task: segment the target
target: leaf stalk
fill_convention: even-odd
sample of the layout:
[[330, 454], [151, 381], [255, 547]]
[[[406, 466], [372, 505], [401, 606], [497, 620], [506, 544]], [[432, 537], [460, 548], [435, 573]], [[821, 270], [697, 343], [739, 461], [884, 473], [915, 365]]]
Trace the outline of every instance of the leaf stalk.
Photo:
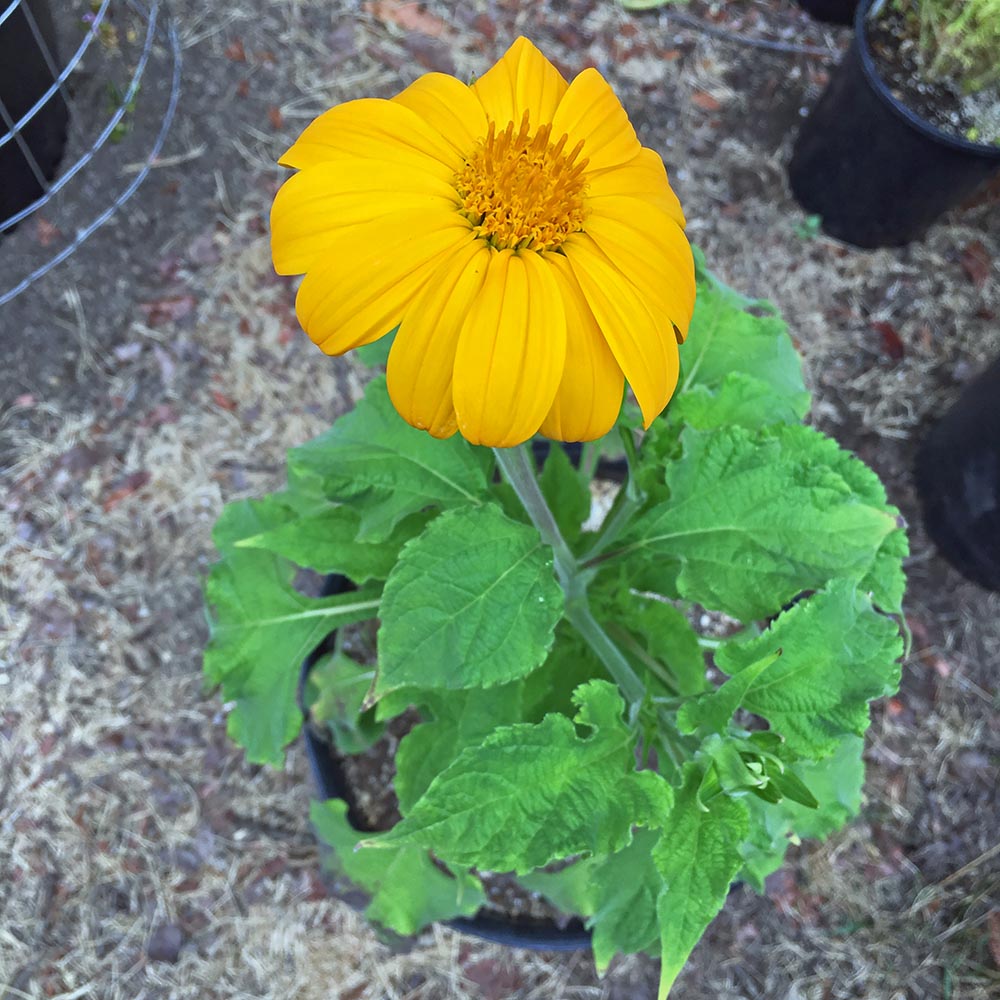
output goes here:
[[617, 684], [631, 707], [632, 716], [636, 715], [646, 693], [644, 684], [615, 644], [594, 617], [587, 600], [586, 587], [592, 574], [579, 564], [561, 533], [537, 480], [533, 456], [528, 445], [521, 445], [514, 448], [494, 448], [494, 453], [502, 473], [519, 498], [530, 519], [545, 543], [553, 549], [556, 574], [566, 594], [565, 616], [601, 661]]

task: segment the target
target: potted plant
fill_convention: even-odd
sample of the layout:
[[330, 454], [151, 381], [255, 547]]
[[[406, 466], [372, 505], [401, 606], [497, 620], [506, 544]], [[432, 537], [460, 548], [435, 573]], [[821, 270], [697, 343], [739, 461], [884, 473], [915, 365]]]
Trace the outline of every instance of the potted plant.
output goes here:
[[789, 183], [796, 198], [807, 211], [820, 216], [825, 233], [865, 248], [900, 245], [919, 237], [937, 217], [966, 198], [1000, 169], [1000, 5], [994, 0], [865, 0], [858, 7], [854, 40], [823, 95], [799, 131], [789, 168]]
[[[345, 767], [386, 730], [392, 734], [394, 817], [373, 824], [336, 797], [314, 804], [313, 822], [343, 876], [366, 892], [371, 920], [401, 934], [481, 908], [496, 877], [587, 921], [599, 970], [618, 952], [651, 951], [661, 956], [663, 998], [736, 878], [760, 887], [795, 836], [825, 836], [859, 808], [869, 704], [898, 686], [906, 535], [875, 473], [802, 420], [810, 402], [787, 328], [769, 304], [747, 300], [717, 280], [683, 237], [684, 218], [658, 155], [641, 147], [621, 105], [595, 69], [567, 82], [532, 44], [521, 38], [472, 88], [441, 74], [426, 75], [391, 101], [359, 100], [336, 107], [310, 125], [281, 161], [297, 170], [275, 197], [271, 243], [279, 272], [306, 273], [295, 304], [305, 330], [328, 353], [391, 344], [383, 377], [327, 433], [291, 451], [285, 491], [227, 505], [212, 535], [221, 555], [206, 584], [212, 634], [204, 667], [229, 705], [228, 728], [252, 761], [279, 765], [303, 723], [296, 696], [302, 662], [326, 637], [304, 686], [312, 726], [327, 735]], [[589, 522], [593, 471], [610, 448], [624, 454], [628, 475], [600, 525]], [[295, 586], [299, 567], [351, 580], [313, 598]], [[530, 442], [540, 435], [552, 442], [585, 441], [578, 466], [553, 445], [539, 470]]]

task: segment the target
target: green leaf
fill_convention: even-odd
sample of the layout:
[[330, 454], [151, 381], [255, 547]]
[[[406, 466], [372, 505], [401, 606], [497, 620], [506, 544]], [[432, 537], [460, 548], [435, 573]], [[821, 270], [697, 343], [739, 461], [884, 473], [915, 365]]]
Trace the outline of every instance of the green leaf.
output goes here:
[[665, 470], [681, 456], [680, 436], [683, 426], [680, 421], [671, 419], [671, 415], [676, 396], [667, 411], [666, 419], [657, 419], [645, 433], [641, 441], [638, 454], [638, 462], [634, 474], [638, 486], [648, 498], [644, 510], [668, 499], [670, 494], [665, 482]]
[[276, 512], [271, 505], [244, 502], [225, 509], [213, 536], [227, 555], [210, 570], [205, 589], [209, 612], [210, 640], [203, 659], [206, 678], [211, 684], [221, 684], [224, 698], [237, 703], [228, 718], [227, 729], [232, 738], [245, 747], [250, 762], [281, 765], [284, 746], [298, 734], [302, 716], [294, 700], [302, 662], [323, 637], [336, 628], [376, 616], [378, 605], [378, 588], [372, 587], [346, 594], [316, 600], [304, 597], [291, 586], [296, 571], [294, 565], [267, 552], [235, 548], [237, 539], [271, 526]]
[[791, 830], [799, 837], [822, 838], [839, 829], [850, 819], [857, 815], [860, 810], [865, 771], [863, 756], [864, 742], [860, 736], [849, 735], [841, 739], [832, 755], [821, 761], [802, 761], [793, 765], [793, 771], [819, 803], [818, 808], [809, 808], [789, 800], [784, 801], [777, 806], [789, 819]]
[[620, 850], [632, 841], [632, 826], [659, 826], [670, 808], [673, 789], [654, 771], [635, 771], [634, 734], [622, 719], [625, 704], [613, 684], [594, 680], [578, 689], [574, 697], [579, 708], [575, 723], [593, 730], [587, 738], [579, 738], [572, 721], [560, 715], [548, 715], [539, 725], [520, 724], [498, 729], [478, 747], [467, 748], [432, 784], [406, 817], [387, 835], [384, 844], [421, 844], [454, 865], [524, 873], [555, 860], [579, 854], [601, 855]]
[[395, 758], [396, 774], [394, 783], [401, 813], [405, 816], [430, 785], [435, 777], [447, 768], [465, 748], [478, 745], [498, 727], [518, 722], [522, 717], [522, 681], [485, 690], [474, 689], [464, 692], [455, 692], [434, 700], [434, 720], [418, 725], [405, 736], [400, 744]]
[[302, 716], [294, 700], [302, 661], [329, 631], [376, 616], [378, 605], [377, 587], [316, 600], [305, 598], [290, 586], [295, 570], [289, 563], [283, 567], [275, 557], [263, 553], [245, 557], [231, 556], [212, 567], [206, 586], [206, 598], [214, 613], [210, 618], [210, 640], [203, 663], [208, 681], [221, 684], [225, 700], [237, 703], [228, 717], [227, 730], [232, 738], [246, 749], [249, 762], [281, 765], [284, 746], [298, 734]]
[[850, 453], [840, 448], [835, 441], [807, 427], [798, 426], [777, 429], [773, 432], [784, 447], [813, 453], [837, 473], [864, 502], [894, 518], [894, 530], [883, 540], [870, 570], [861, 583], [862, 589], [870, 591], [875, 604], [890, 613], [901, 614], [906, 581], [901, 561], [909, 554], [909, 545], [905, 530], [905, 523], [896, 507], [888, 503], [884, 485], [874, 471]]
[[761, 675], [781, 657], [781, 649], [777, 649], [763, 656], [756, 662], [743, 669], [713, 692], [683, 703], [678, 713], [678, 727], [682, 733], [691, 733], [701, 727], [709, 732], [722, 733], [726, 730], [737, 708], [742, 704], [747, 693]]
[[296, 490], [311, 482], [329, 499], [343, 503], [350, 502], [360, 515], [359, 539], [377, 541], [387, 539], [400, 519], [430, 506], [446, 508], [461, 504], [480, 503], [486, 492], [492, 457], [487, 449], [474, 449], [459, 434], [442, 441], [410, 426], [396, 413], [387, 394], [384, 376], [373, 380], [354, 410], [338, 419], [329, 431], [289, 453], [290, 480]]
[[294, 513], [290, 519], [272, 529], [238, 541], [238, 547], [267, 550], [322, 573], [341, 573], [359, 584], [372, 579], [384, 581], [395, 564], [404, 543], [421, 532], [433, 515], [430, 511], [413, 514], [399, 522], [383, 542], [358, 541], [362, 515], [352, 507], [327, 504], [314, 507], [311, 511]]
[[[633, 593], [619, 595], [614, 605], [611, 620], [634, 633], [649, 655], [665, 666], [676, 683], [678, 695], [686, 696], [698, 694], [708, 687], [705, 660], [696, 634], [684, 614], [676, 607], [662, 600]], [[604, 617], [600, 608], [594, 608], [599, 618]]]
[[607, 858], [597, 859], [592, 872], [593, 886], [591, 897], [593, 901], [593, 914], [588, 923], [592, 930], [592, 944], [595, 963], [598, 973], [603, 975], [616, 953], [630, 954], [654, 948], [659, 938], [657, 907], [660, 884], [652, 853], [660, 838], [659, 831], [641, 830], [635, 833], [631, 844]]
[[385, 367], [398, 330], [398, 326], [377, 340], [357, 348], [352, 352], [354, 357], [361, 361], [365, 365], [371, 367]]
[[838, 580], [781, 614], [759, 638], [727, 642], [716, 651], [716, 665], [735, 679], [762, 658], [780, 647], [783, 656], [764, 675], [748, 685], [741, 702], [745, 709], [767, 719], [785, 738], [791, 751], [816, 758], [832, 753], [846, 734], [863, 735], [869, 724], [868, 701], [895, 692], [899, 683], [902, 640], [895, 622], [874, 610], [869, 599], [852, 580]]
[[792, 836], [822, 838], [839, 829], [859, 812], [864, 778], [863, 741], [860, 737], [848, 736], [842, 739], [834, 753], [822, 761], [801, 761], [789, 766], [786, 773], [793, 773], [818, 801], [817, 808], [808, 808], [788, 799], [772, 805], [751, 797], [745, 800], [750, 814], [750, 833], [742, 849], [744, 860], [741, 876], [759, 892], [764, 892], [764, 879], [780, 867]]
[[296, 514], [279, 496], [272, 495], [256, 500], [245, 500], [227, 504], [214, 525], [212, 532], [212, 541], [222, 555], [226, 555], [239, 546], [245, 539], [276, 529], [294, 519]]
[[740, 846], [749, 833], [747, 806], [741, 801], [720, 793], [704, 805], [697, 797], [702, 775], [696, 767], [688, 764], [684, 785], [664, 826], [662, 835], [652, 855], [662, 883], [657, 902], [661, 947], [661, 974], [659, 1000], [664, 1000], [694, 947], [725, 902], [732, 881], [741, 865]]
[[519, 877], [518, 881], [531, 891], [539, 892], [563, 912], [592, 918], [587, 922], [592, 931], [592, 947], [597, 970], [602, 976], [616, 953], [631, 954], [657, 946], [659, 935], [656, 905], [661, 882], [652, 860], [652, 852], [659, 838], [659, 832], [643, 829], [635, 832], [632, 843], [610, 856], [579, 860], [555, 873], [538, 871]]
[[591, 497], [588, 485], [573, 466], [562, 447], [554, 441], [551, 446], [539, 479], [540, 488], [555, 518], [561, 533], [571, 547], [578, 541], [582, 531], [582, 526], [589, 516], [591, 507]]
[[697, 383], [673, 401], [669, 413], [671, 419], [701, 430], [708, 430], [732, 424], [754, 429], [773, 424], [798, 424], [808, 408], [808, 395], [804, 393], [793, 396], [775, 396], [773, 387], [761, 378], [744, 372], [736, 371], [726, 374], [715, 391]]
[[769, 768], [766, 772], [769, 782], [783, 799], [811, 810], [815, 810], [819, 805], [818, 801], [810, 790], [794, 771], [789, 768], [782, 770], [775, 768]]
[[741, 847], [742, 865], [738, 874], [738, 879], [750, 885], [758, 893], [766, 892], [766, 878], [780, 868], [784, 861], [791, 839], [788, 819], [781, 810], [784, 803], [772, 805], [754, 796], [749, 796], [741, 800], [747, 807], [749, 818], [749, 832]]
[[906, 587], [906, 579], [902, 561], [909, 555], [909, 542], [904, 529], [900, 527], [885, 539], [877, 554], [871, 569], [861, 583], [862, 588], [871, 592], [874, 603], [884, 611], [895, 614], [902, 614], [902, 605]]
[[371, 713], [363, 710], [364, 700], [374, 678], [374, 668], [357, 662], [342, 653], [333, 653], [319, 659], [312, 668], [307, 689], [311, 719], [327, 728], [337, 748], [345, 754], [361, 754], [382, 736], [383, 727], [370, 719]]
[[[684, 456], [668, 466], [666, 478], [671, 498], [638, 518], [628, 535], [626, 551], [643, 552], [648, 560], [679, 559], [683, 562], [675, 583], [683, 597], [747, 621], [768, 616], [804, 590], [823, 586], [828, 580], [841, 576], [866, 577], [885, 538], [898, 528], [895, 516], [860, 497], [829, 463], [829, 440], [808, 428], [769, 428], [755, 433], [734, 426], [710, 432], [684, 431]], [[804, 433], [786, 437], [788, 430]]]
[[721, 787], [726, 793], [736, 793], [750, 789], [759, 790], [767, 785], [767, 781], [759, 772], [759, 768], [752, 769], [745, 758], [740, 754], [737, 744], [714, 733], [703, 745], [703, 752], [712, 761], [714, 777], [710, 782], [703, 782], [701, 790], [703, 794], [708, 783], [717, 788]]
[[[606, 858], [579, 858], [556, 872], [541, 869], [519, 876], [517, 881], [529, 891], [541, 894], [554, 906], [565, 914], [587, 917], [594, 913], [595, 897], [594, 873]], [[642, 832], [634, 835], [633, 842]]]
[[380, 609], [379, 662], [375, 696], [406, 686], [449, 689], [498, 686], [528, 674], [543, 662], [552, 643], [554, 629], [563, 611], [563, 592], [553, 575], [551, 550], [543, 544], [535, 529], [510, 520], [494, 505], [445, 512], [432, 522], [422, 535], [407, 544], [387, 581]]
[[479, 880], [467, 872], [456, 872], [454, 878], [442, 871], [426, 850], [417, 847], [373, 848], [357, 847], [363, 835], [352, 829], [346, 818], [347, 805], [341, 799], [312, 802], [310, 817], [319, 837], [333, 848], [334, 856], [329, 865], [372, 898], [364, 914], [368, 919], [404, 935], [411, 935], [433, 922], [459, 916], [472, 916], [486, 901]]
[[607, 678], [606, 669], [577, 631], [564, 620], [557, 625], [554, 643], [544, 664], [523, 680], [523, 721], [538, 722], [548, 713], [555, 712], [572, 718], [576, 710], [572, 693], [581, 685], [592, 679]]
[[[809, 398], [802, 377], [802, 362], [787, 331], [787, 327], [771, 302], [746, 300], [705, 270], [703, 257], [700, 262], [697, 299], [688, 337], [680, 353], [681, 367], [677, 400], [697, 387], [713, 392], [719, 391], [733, 373], [748, 376], [768, 386], [775, 411], [775, 422], [792, 412], [796, 422], [808, 412]], [[727, 393], [731, 398], [733, 384], [731, 380]]]

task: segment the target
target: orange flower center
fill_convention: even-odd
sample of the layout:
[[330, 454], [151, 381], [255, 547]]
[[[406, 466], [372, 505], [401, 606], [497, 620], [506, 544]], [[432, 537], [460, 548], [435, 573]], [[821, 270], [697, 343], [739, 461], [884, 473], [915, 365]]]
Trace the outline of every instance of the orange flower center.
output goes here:
[[588, 162], [586, 158], [576, 161], [583, 147], [583, 140], [566, 153], [567, 134], [551, 143], [551, 124], [543, 124], [531, 135], [527, 110], [517, 130], [513, 121], [498, 133], [495, 123], [490, 122], [487, 134], [456, 177], [455, 186], [462, 199], [461, 212], [473, 223], [475, 234], [498, 249], [555, 250], [571, 234], [582, 229], [585, 216], [583, 172]]

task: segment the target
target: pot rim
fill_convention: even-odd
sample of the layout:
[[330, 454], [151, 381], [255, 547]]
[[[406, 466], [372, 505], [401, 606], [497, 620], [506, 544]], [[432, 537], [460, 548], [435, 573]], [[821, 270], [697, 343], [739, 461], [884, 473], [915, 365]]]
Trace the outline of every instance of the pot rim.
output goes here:
[[919, 132], [931, 139], [958, 152], [973, 154], [977, 156], [996, 160], [1000, 165], [1000, 145], [975, 142], [945, 131], [929, 122], [904, 103], [892, 95], [887, 85], [878, 72], [871, 49], [868, 43], [867, 28], [872, 9], [877, 3], [881, 6], [885, 0], [861, 0], [856, 11], [854, 23], [854, 41], [865, 77], [876, 94], [891, 110]]

